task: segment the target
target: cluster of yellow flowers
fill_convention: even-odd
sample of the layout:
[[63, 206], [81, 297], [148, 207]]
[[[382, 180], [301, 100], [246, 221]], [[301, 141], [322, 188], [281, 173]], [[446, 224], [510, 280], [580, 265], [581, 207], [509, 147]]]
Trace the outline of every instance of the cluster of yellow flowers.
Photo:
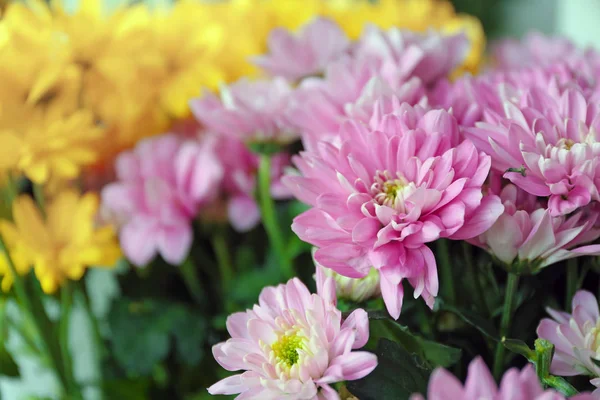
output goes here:
[[[132, 146], [141, 138], [167, 131], [175, 123], [189, 117], [188, 100], [200, 94], [203, 86], [214, 90], [220, 83], [258, 74], [248, 62], [248, 57], [264, 52], [269, 31], [277, 26], [295, 29], [317, 15], [327, 16], [337, 21], [350, 36], [356, 38], [367, 21], [383, 27], [398, 26], [420, 31], [433, 27], [450, 33], [464, 28], [472, 41], [472, 51], [464, 66], [464, 70], [475, 71], [481, 59], [485, 40], [479, 20], [465, 15], [457, 15], [451, 4], [444, 0], [282, 0], [179, 1], [170, 5], [150, 6], [143, 2], [107, 10], [102, 0], [82, 0], [73, 11], [62, 1], [27, 0], [8, 4], [0, 20], [0, 148], [0, 176], [26, 177], [37, 184], [68, 182], [101, 174], [117, 153]], [[64, 277], [78, 278], [86, 265], [108, 260], [89, 255], [115, 238], [102, 230], [94, 231], [94, 202], [73, 192], [59, 193], [48, 208], [45, 222], [29, 198], [17, 197], [13, 210], [15, 225], [5, 223], [2, 230], [20, 274], [34, 264], [45, 291], [53, 291]], [[11, 279], [0, 255], [0, 275], [6, 275], [2, 287], [6, 290]], [[67, 222], [79, 230], [65, 233]], [[80, 212], [68, 211], [71, 205]]]

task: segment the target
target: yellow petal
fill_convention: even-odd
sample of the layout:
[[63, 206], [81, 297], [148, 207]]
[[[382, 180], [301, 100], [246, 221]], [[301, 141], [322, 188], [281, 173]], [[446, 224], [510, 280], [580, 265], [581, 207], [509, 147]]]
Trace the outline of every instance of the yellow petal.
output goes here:
[[22, 140], [11, 132], [4, 131], [0, 133], [0, 170], [13, 168], [17, 166], [22, 148], [24, 144]]
[[52, 239], [47, 230], [44, 223], [40, 212], [30, 197], [25, 195], [21, 195], [13, 202], [13, 217], [18, 230], [20, 239], [24, 241], [27, 246], [33, 250], [40, 252], [44, 252], [51, 247]]

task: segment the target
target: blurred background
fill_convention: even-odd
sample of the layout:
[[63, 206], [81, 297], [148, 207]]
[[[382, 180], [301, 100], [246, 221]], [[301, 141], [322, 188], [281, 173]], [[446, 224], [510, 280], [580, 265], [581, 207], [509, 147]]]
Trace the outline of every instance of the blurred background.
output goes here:
[[487, 36], [490, 40], [503, 36], [519, 37], [531, 30], [536, 30], [547, 34], [567, 36], [579, 46], [592, 46], [596, 48], [600, 46], [597, 40], [600, 29], [598, 22], [600, 15], [600, 1], [595, 0], [460, 0], [453, 0], [454, 5], [458, 12], [463, 12], [476, 16], [481, 20]]

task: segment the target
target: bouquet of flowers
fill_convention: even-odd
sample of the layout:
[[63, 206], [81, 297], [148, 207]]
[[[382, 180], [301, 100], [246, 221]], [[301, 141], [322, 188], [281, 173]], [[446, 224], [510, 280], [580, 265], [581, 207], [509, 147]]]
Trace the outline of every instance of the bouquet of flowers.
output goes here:
[[600, 313], [598, 303], [600, 234], [600, 52], [575, 47], [569, 40], [531, 33], [523, 39], [493, 43], [484, 62], [484, 35], [477, 18], [456, 13], [450, 3], [440, 0], [242, 0], [123, 5], [109, 10], [100, 0], [84, 0], [74, 8], [66, 2], [29, 1], [4, 5], [0, 22], [0, 163], [2, 204], [0, 214], [0, 393], [7, 398], [105, 399], [172, 398], [199, 400], [222, 394], [241, 399], [407, 399], [580, 400], [600, 398]]

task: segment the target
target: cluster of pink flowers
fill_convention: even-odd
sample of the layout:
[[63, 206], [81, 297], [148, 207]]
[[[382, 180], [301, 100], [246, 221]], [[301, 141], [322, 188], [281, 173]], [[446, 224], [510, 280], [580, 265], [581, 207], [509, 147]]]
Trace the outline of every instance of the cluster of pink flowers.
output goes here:
[[[173, 265], [183, 262], [192, 242], [192, 221], [198, 217], [228, 219], [236, 231], [248, 231], [261, 220], [254, 197], [259, 156], [248, 149], [272, 145], [271, 195], [279, 200], [292, 196], [311, 207], [293, 220], [292, 230], [304, 241], [314, 246], [318, 295], [312, 295], [297, 278], [275, 288], [264, 288], [256, 307], [228, 318], [229, 340], [214, 347], [214, 357], [227, 371], [247, 371], [220, 381], [208, 390], [214, 394], [239, 394], [241, 398], [338, 399], [330, 383], [362, 378], [377, 366], [374, 354], [350, 351], [364, 346], [368, 337], [368, 318], [360, 308], [344, 320], [336, 306], [336, 294], [359, 302], [381, 294], [390, 315], [397, 320], [401, 313], [406, 281], [431, 309], [439, 289], [437, 266], [431, 244], [440, 239], [465, 240], [486, 250], [510, 272], [531, 273], [562, 260], [585, 255], [600, 255], [600, 245], [590, 244], [600, 237], [600, 91], [595, 85], [600, 76], [600, 58], [595, 52], [581, 52], [570, 43], [533, 35], [521, 43], [504, 43], [495, 49], [496, 66], [476, 77], [467, 76], [450, 81], [449, 76], [463, 61], [470, 47], [465, 34], [418, 33], [392, 28], [386, 31], [369, 25], [354, 43], [332, 22], [320, 17], [293, 34], [277, 28], [269, 37], [269, 53], [254, 60], [271, 77], [253, 81], [244, 79], [190, 101], [190, 107], [199, 124], [198, 134], [185, 138], [171, 134], [144, 141], [117, 159], [117, 180], [103, 190], [104, 216], [117, 222], [125, 255], [138, 266], [148, 263], [157, 253]], [[573, 316], [551, 312], [556, 321], [543, 320], [538, 332], [558, 346], [553, 368], [557, 374], [588, 373], [598, 377], [600, 370], [589, 358], [600, 356], [597, 340], [598, 306], [582, 292], [575, 299]], [[561, 394], [542, 390], [531, 367], [508, 371], [498, 388], [480, 358], [472, 362], [465, 387], [442, 369], [433, 374], [428, 398], [563, 399]], [[291, 157], [282, 148], [301, 139], [305, 151]]]
[[[481, 358], [477, 357], [469, 365], [467, 378], [464, 385], [450, 373], [442, 368], [435, 370], [430, 379], [427, 392], [427, 400], [448, 400], [453, 399], [476, 400], [484, 399], [495, 400], [566, 400], [565, 396], [553, 390], [544, 390], [538, 380], [533, 366], [529, 365], [520, 371], [515, 368], [507, 371], [504, 375], [498, 387], [485, 363]], [[595, 400], [594, 396], [588, 393], [582, 393], [568, 398], [575, 400]], [[413, 395], [410, 400], [424, 400], [423, 395]]]
[[[145, 266], [159, 253], [169, 264], [178, 265], [185, 260], [193, 241], [192, 221], [197, 217], [220, 222], [229, 220], [234, 229], [241, 232], [249, 231], [260, 222], [260, 213], [254, 197], [258, 156], [253, 154], [240, 140], [200, 131], [196, 126], [197, 136], [186, 137], [172, 133], [141, 141], [134, 150], [120, 154], [115, 163], [117, 181], [106, 185], [102, 191], [102, 218], [109, 220], [118, 227], [121, 246], [126, 257], [136, 266]], [[274, 198], [288, 198], [291, 192], [280, 182], [284, 169], [289, 163], [289, 156], [283, 152], [274, 157], [271, 174], [271, 193]]]
[[600, 396], [600, 367], [594, 360], [600, 360], [600, 314], [597, 299], [593, 294], [582, 289], [576, 293], [572, 301], [572, 313], [570, 314], [548, 308], [547, 310], [553, 319], [545, 319], [541, 321], [537, 329], [538, 336], [551, 342], [555, 347], [555, 354], [553, 358], [550, 371], [554, 374], [564, 376], [587, 375], [592, 377], [591, 383], [598, 388], [594, 391], [595, 395]]

